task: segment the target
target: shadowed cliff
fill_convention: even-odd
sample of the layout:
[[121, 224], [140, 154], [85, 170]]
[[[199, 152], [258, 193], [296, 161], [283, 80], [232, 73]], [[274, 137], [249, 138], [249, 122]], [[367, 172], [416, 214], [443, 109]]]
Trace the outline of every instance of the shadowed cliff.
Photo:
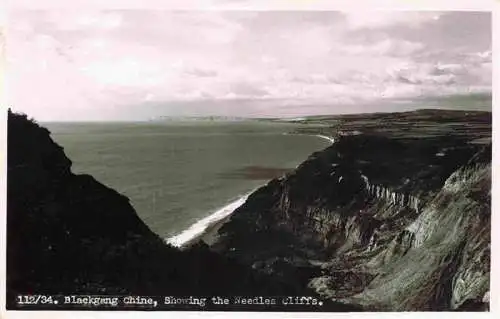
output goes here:
[[308, 291], [291, 283], [284, 283], [256, 272], [212, 252], [201, 244], [182, 252], [168, 245], [148, 228], [138, 216], [126, 197], [107, 187], [88, 175], [76, 175], [71, 172], [71, 162], [65, 155], [63, 149], [51, 140], [49, 131], [26, 117], [9, 111], [8, 118], [8, 161], [7, 224], [7, 303], [9, 308], [16, 308], [15, 299], [16, 294], [123, 294], [175, 296], [287, 295], [304, 294]]
[[[336, 135], [336, 143], [323, 151], [314, 154], [294, 171], [279, 179], [275, 179], [251, 195], [219, 231], [218, 241], [211, 245], [212, 249], [264, 273], [290, 281], [295, 280], [319, 293], [323, 298], [361, 307], [366, 310], [399, 311], [444, 310], [484, 310], [488, 308], [490, 260], [491, 132], [491, 113], [424, 110], [404, 113], [354, 115], [320, 119], [322, 124], [331, 124], [330, 128], [322, 128], [319, 133]], [[317, 133], [311, 127], [308, 133]]]
[[[52, 141], [49, 131], [23, 116], [9, 112], [8, 125], [7, 256], [7, 302], [9, 308], [17, 308], [14, 302], [16, 294], [117, 294], [198, 296], [265, 295], [316, 295], [329, 302], [321, 311], [372, 310], [484, 310], [488, 308], [490, 257], [491, 137], [491, 113], [457, 112], [425, 110], [416, 112], [349, 116], [321, 119], [331, 127], [311, 132], [335, 136], [337, 142], [323, 151], [315, 153], [295, 170], [270, 182], [252, 194], [219, 230], [218, 237], [210, 248], [201, 243], [183, 252], [166, 244], [142, 222], [126, 198], [87, 175], [76, 175], [71, 172], [71, 162], [65, 155], [63, 149]], [[314, 307], [299, 310], [318, 311]]]

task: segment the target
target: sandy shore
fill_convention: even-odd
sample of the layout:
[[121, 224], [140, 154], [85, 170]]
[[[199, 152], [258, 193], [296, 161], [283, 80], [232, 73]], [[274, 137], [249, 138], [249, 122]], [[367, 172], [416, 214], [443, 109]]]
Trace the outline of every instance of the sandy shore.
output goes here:
[[201, 233], [195, 237], [190, 240], [186, 242], [178, 248], [182, 249], [186, 249], [202, 241], [208, 245], [212, 244], [217, 240], [218, 236], [218, 231], [230, 218], [232, 214], [217, 221], [210, 225]]
[[[283, 175], [292, 170], [288, 168], [261, 167], [259, 166], [249, 166], [232, 172], [227, 176], [228, 178], [233, 177], [252, 179], [270, 180]], [[212, 245], [218, 238], [218, 231], [230, 218], [234, 211], [225, 217], [210, 224], [202, 232], [191, 239], [183, 243], [179, 248], [184, 249], [188, 248], [202, 241], [208, 245]], [[322, 135], [314, 135], [327, 140], [333, 144], [335, 141], [333, 137]]]

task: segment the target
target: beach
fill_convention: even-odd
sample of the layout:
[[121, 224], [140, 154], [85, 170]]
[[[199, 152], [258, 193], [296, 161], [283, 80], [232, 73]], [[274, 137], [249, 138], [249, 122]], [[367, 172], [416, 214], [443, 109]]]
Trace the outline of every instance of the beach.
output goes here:
[[[242, 196], [208, 216], [196, 222], [187, 229], [176, 235], [167, 239], [166, 242], [181, 249], [185, 249], [201, 241], [209, 245], [213, 243], [217, 240], [218, 230], [230, 219], [232, 214], [239, 206], [243, 205], [247, 198], [253, 191]], [[284, 175], [292, 169], [284, 168], [275, 168], [254, 166], [250, 166], [228, 174], [236, 178], [240, 178], [260, 180], [270, 180]], [[314, 135], [316, 136], [334, 143], [334, 138], [323, 135]]]

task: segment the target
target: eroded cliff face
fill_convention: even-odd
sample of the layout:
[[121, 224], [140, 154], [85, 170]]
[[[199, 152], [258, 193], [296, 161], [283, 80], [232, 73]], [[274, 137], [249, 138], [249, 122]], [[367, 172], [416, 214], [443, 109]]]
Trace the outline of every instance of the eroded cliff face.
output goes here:
[[[9, 113], [8, 132], [7, 259], [7, 306], [13, 310], [15, 295], [28, 293], [57, 294], [229, 295], [308, 295], [313, 291], [330, 304], [321, 310], [485, 310], [489, 303], [491, 162], [491, 115], [479, 113], [419, 111], [406, 114], [368, 115], [347, 118], [346, 127], [357, 134], [340, 134], [333, 146], [314, 154], [294, 171], [269, 183], [252, 194], [219, 231], [219, 238], [209, 249], [201, 244], [183, 252], [167, 245], [142, 222], [126, 198], [87, 175], [76, 175], [71, 172], [71, 161], [65, 156], [62, 148], [53, 142], [48, 131], [23, 116]], [[331, 134], [346, 128], [331, 127]]]
[[[269, 183], [250, 196], [245, 204], [234, 212], [230, 220], [219, 231], [219, 241], [212, 245], [212, 249], [261, 271], [292, 281], [296, 280], [313, 289], [324, 298], [362, 307], [366, 310], [404, 311], [419, 310], [483, 310], [487, 308], [485, 296], [489, 290], [490, 246], [491, 145], [488, 141], [478, 143], [478, 130], [470, 132], [458, 131], [454, 134], [403, 135], [398, 130], [397, 135], [372, 132], [358, 135], [348, 135], [338, 138], [338, 142], [325, 150], [314, 154], [295, 171]], [[447, 120], [440, 117], [439, 126]]]
[[71, 172], [71, 162], [65, 155], [61, 147], [53, 142], [48, 131], [22, 115], [13, 114], [9, 110], [8, 125], [8, 148], [7, 239], [7, 308], [12, 309], [19, 307], [15, 302], [17, 294], [109, 294], [173, 296], [250, 295], [275, 295], [300, 294], [293, 286], [263, 275], [209, 251], [206, 247], [199, 245], [182, 252], [168, 245], [148, 228], [137, 215], [126, 197], [100, 183], [88, 175], [76, 175]]

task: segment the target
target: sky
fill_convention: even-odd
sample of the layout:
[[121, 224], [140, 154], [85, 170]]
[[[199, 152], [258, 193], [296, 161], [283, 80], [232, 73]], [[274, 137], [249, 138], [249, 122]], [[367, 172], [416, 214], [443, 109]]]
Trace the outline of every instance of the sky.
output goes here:
[[8, 100], [13, 110], [24, 112], [40, 121], [141, 120], [162, 116], [186, 116], [217, 115], [265, 117], [381, 111], [389, 104], [395, 111], [409, 101], [428, 101], [458, 94], [475, 96], [490, 93], [492, 78], [491, 17], [489, 12], [378, 11], [225, 11], [119, 10], [22, 10], [10, 13], [6, 38]]

